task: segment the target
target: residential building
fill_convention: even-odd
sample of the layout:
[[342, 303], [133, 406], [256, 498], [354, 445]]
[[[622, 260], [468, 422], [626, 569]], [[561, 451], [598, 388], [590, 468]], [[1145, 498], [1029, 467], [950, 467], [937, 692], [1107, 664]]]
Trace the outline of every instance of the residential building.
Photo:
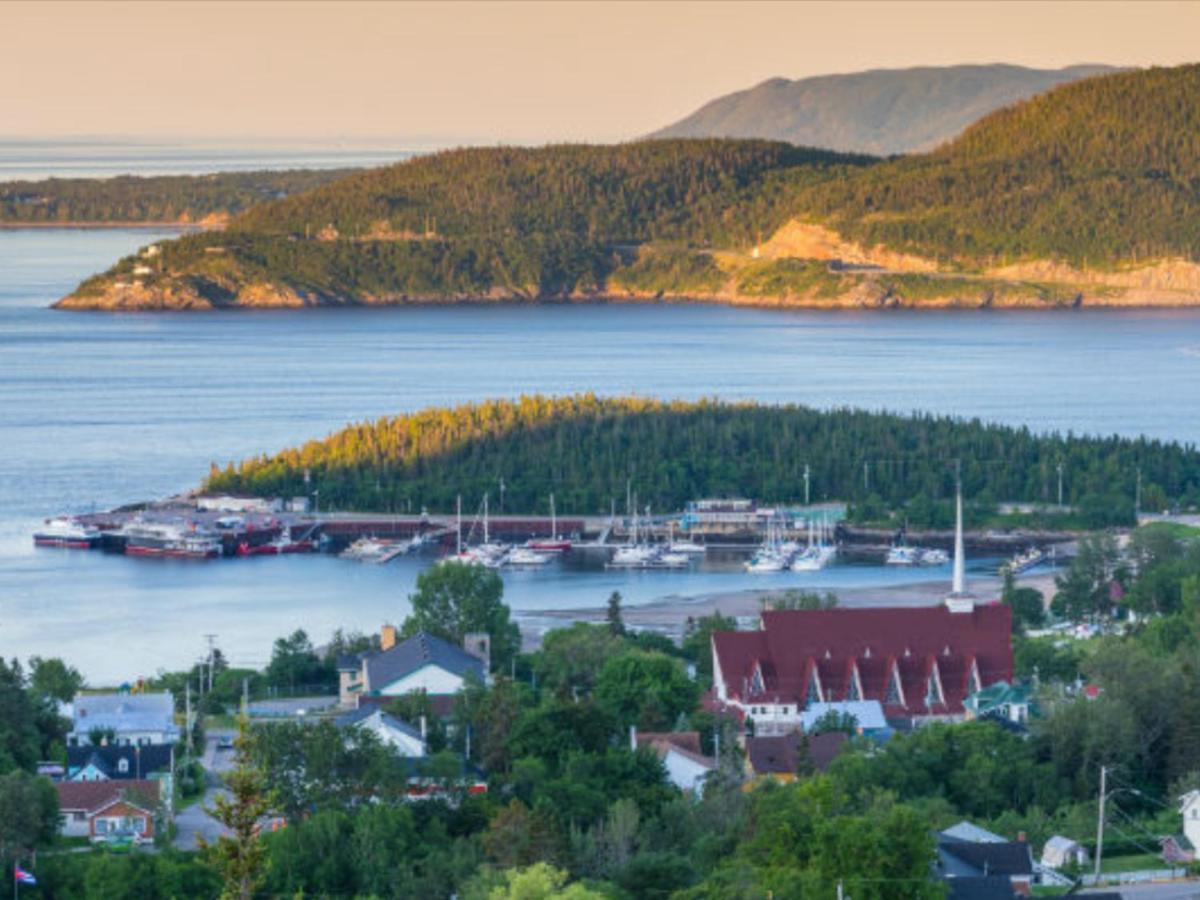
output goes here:
[[1179, 806], [1182, 819], [1183, 834], [1193, 846], [1200, 846], [1200, 791], [1194, 790], [1185, 794], [1179, 798]]
[[339, 679], [339, 703], [346, 707], [357, 707], [362, 698], [400, 696], [416, 691], [423, 691], [432, 698], [456, 695], [469, 677], [485, 681], [489, 667], [489, 640], [486, 634], [467, 634], [462, 648], [426, 632], [420, 632], [405, 640], [399, 642], [396, 627], [388, 625], [382, 628], [380, 649], [338, 659]]
[[882, 706], [878, 701], [870, 700], [823, 702], [810, 703], [800, 715], [800, 727], [806, 733], [811, 734], [817, 723], [832, 713], [840, 718], [853, 718], [855, 733], [861, 736], [878, 737], [890, 736], [891, 730], [887, 723]]
[[67, 748], [67, 764], [65, 776], [68, 781], [80, 781], [135, 780], [169, 778], [174, 767], [174, 744], [155, 744], [151, 745], [122, 745], [76, 746]]
[[716, 769], [716, 759], [701, 752], [699, 732], [648, 732], [640, 733], [630, 728], [631, 749], [642, 747], [652, 750], [663, 762], [669, 781], [685, 793], [700, 793], [709, 774]]
[[88, 837], [92, 842], [129, 841], [139, 843], [152, 840], [155, 832], [155, 816], [161, 802], [160, 781], [137, 780], [121, 781], [104, 781], [58, 782], [55, 786], [58, 795], [61, 819], [60, 833], [68, 837]]
[[1041, 864], [1046, 867], [1057, 869], [1072, 865], [1079, 866], [1086, 866], [1090, 860], [1088, 852], [1078, 841], [1062, 835], [1056, 835], [1049, 838], [1043, 846], [1041, 858]]
[[746, 761], [744, 766], [752, 784], [766, 778], [787, 782], [795, 780], [801, 768], [801, 763], [817, 772], [825, 771], [849, 740], [847, 733], [838, 731], [812, 735], [803, 735], [796, 732], [777, 736], [754, 736], [745, 738]]
[[426, 756], [426, 741], [423, 733], [384, 711], [377, 706], [368, 704], [341, 715], [334, 721], [338, 726], [344, 728], [359, 728], [374, 733], [384, 745], [394, 748], [400, 756], [408, 758], [420, 758]]
[[92, 736], [102, 734], [109, 745], [156, 745], [177, 743], [182, 733], [175, 723], [174, 697], [168, 692], [146, 693], [119, 692], [99, 694], [78, 694], [73, 701], [73, 726], [67, 737], [68, 746], [89, 746], [92, 742]]
[[1016, 725], [1025, 725], [1028, 721], [1033, 706], [1028, 687], [1001, 681], [988, 686], [966, 698], [964, 702], [965, 715], [968, 720], [989, 718]]
[[[937, 876], [946, 881], [953, 897], [953, 883], [960, 878], [974, 879], [1003, 877], [1008, 880], [1012, 891], [1025, 897], [1031, 895], [1034, 876], [1034, 863], [1028, 843], [1022, 838], [1016, 841], [1002, 841], [988, 840], [980, 841], [964, 840], [942, 833], [937, 836], [937, 858], [935, 869]], [[994, 891], [996, 884], [983, 886]]]

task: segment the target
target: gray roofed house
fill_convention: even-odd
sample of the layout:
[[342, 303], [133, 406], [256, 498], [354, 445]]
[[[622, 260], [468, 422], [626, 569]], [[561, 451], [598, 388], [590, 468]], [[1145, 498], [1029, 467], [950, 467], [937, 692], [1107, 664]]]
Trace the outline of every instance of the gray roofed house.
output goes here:
[[384, 711], [375, 705], [365, 705], [340, 715], [334, 723], [342, 728], [359, 728], [370, 731], [377, 735], [381, 742], [396, 749], [401, 756], [412, 758], [418, 758], [426, 755], [425, 737], [419, 730]]
[[174, 763], [174, 744], [160, 744], [156, 745], [128, 745], [67, 747], [67, 780], [76, 781], [149, 779], [159, 776], [169, 776]]
[[[1034, 861], [1027, 841], [961, 840], [942, 833], [937, 836], [937, 851], [936, 874], [950, 885], [961, 878], [984, 879], [999, 876], [1007, 878], [1017, 893], [1026, 895], [1030, 893], [1034, 877]], [[990, 886], [979, 884], [980, 891], [991, 891]], [[981, 898], [988, 894], [980, 894]]]
[[150, 745], [176, 743], [180, 738], [180, 729], [175, 723], [175, 707], [173, 695], [168, 692], [146, 693], [139, 694], [121, 692], [101, 694], [78, 694], [73, 701], [73, 726], [68, 735], [68, 746], [88, 746], [91, 742], [90, 735], [97, 730], [112, 732], [112, 745]]
[[340, 701], [344, 706], [357, 706], [360, 696], [399, 696], [415, 691], [423, 691], [431, 697], [456, 695], [469, 676], [484, 681], [487, 675], [488, 639], [486, 635], [469, 635], [465, 642], [471, 650], [462, 648], [426, 632], [420, 632], [405, 640], [398, 642], [396, 628], [386, 625], [382, 632], [381, 649], [339, 659]]

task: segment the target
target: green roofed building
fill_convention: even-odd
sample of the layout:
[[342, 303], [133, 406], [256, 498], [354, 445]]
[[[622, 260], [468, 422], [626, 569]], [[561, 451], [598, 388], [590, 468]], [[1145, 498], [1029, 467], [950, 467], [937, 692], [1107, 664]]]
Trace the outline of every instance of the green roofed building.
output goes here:
[[993, 718], [1021, 726], [1027, 722], [1035, 706], [1027, 686], [999, 681], [969, 695], [963, 702], [967, 720]]

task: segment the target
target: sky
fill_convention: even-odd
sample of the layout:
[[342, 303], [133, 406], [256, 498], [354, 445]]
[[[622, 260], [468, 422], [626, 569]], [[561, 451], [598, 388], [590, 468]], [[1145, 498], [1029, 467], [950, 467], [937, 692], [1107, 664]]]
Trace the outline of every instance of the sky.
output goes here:
[[1085, 62], [1138, 66], [1179, 64], [1200, 59], [1200, 2], [902, 2], [864, 3], [584, 2], [483, 3], [293, 2], [0, 2], [0, 31], [7, 39], [0, 60], [0, 139], [106, 135], [123, 137], [309, 139], [323, 142], [379, 140], [424, 144], [617, 140], [636, 137], [681, 118], [716, 96], [776, 77], [794, 78], [872, 68], [999, 62], [1050, 68]]

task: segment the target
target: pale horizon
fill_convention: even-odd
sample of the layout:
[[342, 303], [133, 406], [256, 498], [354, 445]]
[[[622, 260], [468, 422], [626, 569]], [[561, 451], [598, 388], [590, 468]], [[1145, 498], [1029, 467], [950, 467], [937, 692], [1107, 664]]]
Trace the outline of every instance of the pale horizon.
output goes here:
[[871, 69], [1002, 63], [1048, 69], [1089, 63], [1134, 67], [1178, 65], [1198, 58], [1193, 37], [1200, 32], [1200, 4], [1190, 3], [703, 3], [294, 3], [62, 3], [0, 4], [0, 27], [14, 39], [0, 61], [0, 141], [85, 138], [155, 141], [369, 142], [429, 146], [463, 143], [531, 143], [628, 140], [668, 125], [715, 98], [778, 77], [793, 79]]

